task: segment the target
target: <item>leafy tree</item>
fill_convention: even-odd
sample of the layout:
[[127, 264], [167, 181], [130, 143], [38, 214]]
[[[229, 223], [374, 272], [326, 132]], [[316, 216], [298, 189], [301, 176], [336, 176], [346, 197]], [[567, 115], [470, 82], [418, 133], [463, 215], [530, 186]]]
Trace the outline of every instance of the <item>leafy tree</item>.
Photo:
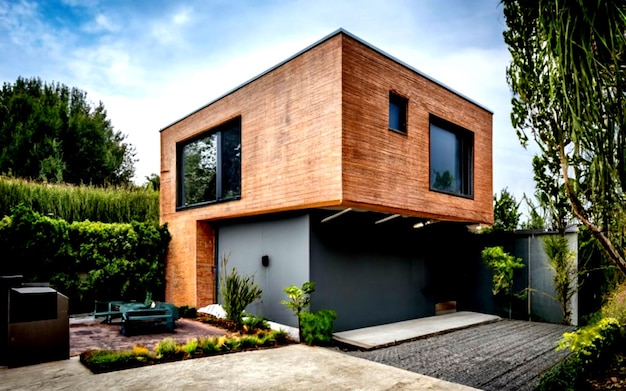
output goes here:
[[534, 2], [515, 0], [503, 0], [507, 29], [503, 35], [513, 58], [507, 72], [508, 82], [514, 94], [512, 101], [512, 123], [524, 146], [532, 136], [540, 148], [541, 170], [536, 172], [543, 178], [558, 178], [573, 214], [598, 240], [622, 273], [626, 275], [626, 263], [624, 256], [626, 213], [626, 65], [626, 0], [600, 0], [596, 1], [576, 0], [541, 0]]
[[519, 203], [506, 187], [505, 189], [501, 190], [500, 196], [494, 195], [494, 224], [492, 228], [495, 231], [514, 231], [518, 226], [521, 214], [519, 211], [520, 201]]
[[563, 233], [573, 219], [571, 209], [562, 179], [559, 175], [559, 167], [555, 166], [551, 167], [548, 166], [555, 163], [554, 159], [549, 159], [545, 156], [535, 156], [532, 163], [536, 188], [535, 196], [538, 200], [539, 208], [543, 210], [544, 217], [547, 228]]
[[539, 206], [534, 204], [534, 203], [525, 193], [523, 199], [527, 206], [528, 212], [528, 219], [520, 224], [521, 229], [528, 230], [533, 230], [544, 229], [548, 226], [546, 224], [545, 211]]
[[160, 189], [160, 177], [157, 173], [153, 173], [148, 176], [145, 177], [146, 181], [144, 185], [145, 188], [151, 190], [159, 191]]
[[492, 272], [492, 292], [494, 296], [500, 295], [509, 301], [508, 311], [510, 319], [512, 315], [512, 300], [514, 296], [513, 288], [514, 282], [514, 274], [515, 270], [523, 268], [524, 264], [521, 258], [512, 255], [504, 251], [502, 246], [484, 248], [481, 253], [481, 258], [484, 263]]
[[5, 83], [0, 91], [0, 173], [31, 179], [76, 184], [111, 185], [129, 185], [134, 172], [135, 152], [133, 147], [125, 141], [126, 136], [113, 129], [102, 103], [94, 107], [88, 102], [84, 91], [57, 83], [45, 83], [37, 78], [27, 79], [19, 77], [14, 84]]

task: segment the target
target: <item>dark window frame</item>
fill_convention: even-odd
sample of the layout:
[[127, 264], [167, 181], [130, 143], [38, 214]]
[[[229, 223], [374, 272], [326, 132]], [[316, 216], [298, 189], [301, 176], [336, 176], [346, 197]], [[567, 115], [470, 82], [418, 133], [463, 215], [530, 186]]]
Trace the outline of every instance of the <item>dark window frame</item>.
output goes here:
[[[176, 143], [176, 210], [181, 210], [241, 199], [241, 117], [240, 115], [199, 134], [189, 139]], [[201, 201], [184, 205], [185, 195], [185, 160], [183, 155], [185, 147], [208, 137], [215, 135], [216, 141], [216, 170], [214, 178], [215, 182], [215, 199]], [[238, 183], [238, 194], [224, 194], [225, 177], [224, 154], [225, 154], [223, 133], [234, 130], [238, 131], [239, 139], [238, 174], [236, 180]]]
[[[393, 91], [389, 91], [388, 123], [388, 127], [390, 131], [396, 132], [407, 136], [408, 130], [408, 98], [405, 97]], [[392, 106], [396, 106], [399, 118], [397, 120], [393, 120], [392, 115]], [[397, 127], [393, 126], [392, 122], [398, 122], [399, 126]]]
[[[475, 138], [473, 132], [460, 126], [431, 114], [429, 117], [429, 190], [432, 191], [470, 199], [474, 199], [474, 178], [475, 174], [474, 165], [474, 159], [475, 153], [474, 142]], [[433, 180], [434, 170], [432, 166], [433, 143], [432, 142], [432, 125], [455, 136], [456, 141], [459, 143], [460, 149], [458, 158], [460, 162], [459, 170], [461, 175], [460, 191], [451, 191], [433, 187]]]

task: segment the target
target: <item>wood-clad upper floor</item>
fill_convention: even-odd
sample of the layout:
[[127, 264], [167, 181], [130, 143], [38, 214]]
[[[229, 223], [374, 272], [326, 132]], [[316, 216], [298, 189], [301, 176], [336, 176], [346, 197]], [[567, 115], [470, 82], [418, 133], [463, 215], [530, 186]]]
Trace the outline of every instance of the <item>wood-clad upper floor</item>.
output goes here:
[[[210, 220], [320, 207], [353, 208], [443, 220], [490, 223], [493, 219], [492, 192], [492, 113], [477, 104], [374, 48], [343, 30], [339, 30], [289, 59], [161, 131], [161, 218], [163, 222], [181, 219]], [[200, 160], [203, 170], [191, 170]]]

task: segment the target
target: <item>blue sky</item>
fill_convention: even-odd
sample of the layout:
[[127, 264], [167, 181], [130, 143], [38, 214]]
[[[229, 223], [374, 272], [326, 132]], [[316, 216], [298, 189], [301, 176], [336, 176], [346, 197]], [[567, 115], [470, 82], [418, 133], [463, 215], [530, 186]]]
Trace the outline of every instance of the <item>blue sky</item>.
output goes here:
[[510, 123], [510, 92], [504, 76], [510, 57], [502, 37], [505, 21], [498, 0], [325, 0], [307, 1], [267, 0], [183, 0], [177, 1], [155, 0], [0, 0], [0, 82], [13, 82], [19, 77], [38, 77], [48, 82], [58, 82], [85, 90], [92, 102], [102, 101], [115, 128], [128, 135], [128, 141], [137, 148], [137, 181], [141, 183], [146, 175], [159, 172], [159, 130], [338, 29], [342, 28], [494, 111], [494, 193], [506, 187], [520, 200], [523, 193], [532, 194], [534, 190], [531, 167], [532, 152], [522, 148]]

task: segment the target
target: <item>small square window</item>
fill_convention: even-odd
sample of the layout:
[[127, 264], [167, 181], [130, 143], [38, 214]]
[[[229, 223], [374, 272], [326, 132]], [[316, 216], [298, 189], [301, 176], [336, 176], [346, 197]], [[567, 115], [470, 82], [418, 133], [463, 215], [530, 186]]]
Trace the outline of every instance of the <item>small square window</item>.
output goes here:
[[391, 92], [390, 91], [389, 98], [389, 129], [395, 131], [405, 134], [407, 133], [407, 106], [408, 100], [405, 98]]

